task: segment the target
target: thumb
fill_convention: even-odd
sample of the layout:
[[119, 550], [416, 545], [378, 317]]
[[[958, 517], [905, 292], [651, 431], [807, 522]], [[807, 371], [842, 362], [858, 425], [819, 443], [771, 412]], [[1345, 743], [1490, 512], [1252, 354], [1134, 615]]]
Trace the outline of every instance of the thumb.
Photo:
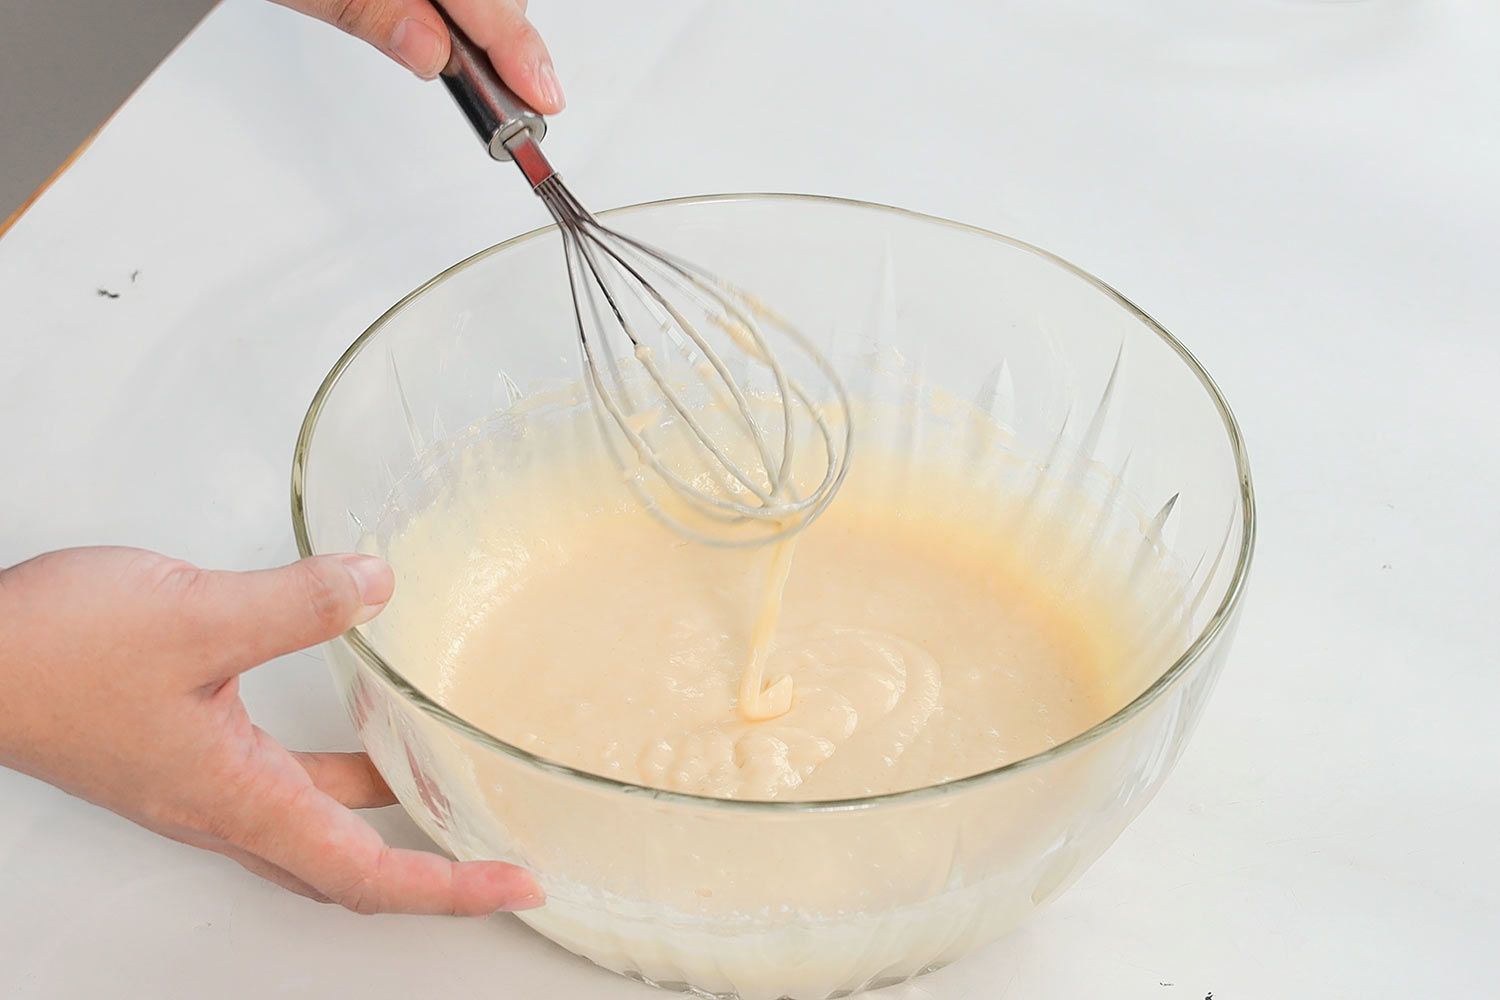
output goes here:
[[430, 79], [436, 77], [448, 61], [450, 48], [448, 31], [436, 9], [426, 0], [274, 0], [280, 4], [329, 23], [371, 44], [407, 67], [419, 76]]
[[373, 556], [348, 554], [313, 557], [276, 569], [251, 572], [198, 571], [182, 613], [195, 630], [209, 639], [217, 651], [214, 680], [247, 670], [266, 661], [332, 639], [380, 613], [394, 591], [394, 573], [385, 562]]
[[537, 31], [527, 18], [525, 0], [443, 0], [442, 6], [474, 43], [485, 49], [496, 70], [507, 85], [535, 110], [544, 114], [556, 114], [564, 109], [565, 99], [547, 47]]

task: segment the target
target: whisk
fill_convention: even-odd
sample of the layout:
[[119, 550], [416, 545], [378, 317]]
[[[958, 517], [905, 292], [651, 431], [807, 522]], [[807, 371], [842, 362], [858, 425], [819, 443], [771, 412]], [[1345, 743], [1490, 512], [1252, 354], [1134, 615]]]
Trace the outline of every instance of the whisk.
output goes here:
[[[590, 396], [612, 452], [649, 512], [686, 538], [719, 546], [760, 545], [790, 536], [808, 526], [829, 504], [847, 473], [852, 437], [847, 392], [830, 362], [805, 336], [753, 297], [687, 261], [605, 226], [574, 197], [539, 148], [547, 124], [498, 78], [487, 56], [448, 18], [453, 53], [442, 79], [494, 159], [514, 161], [557, 223], [562, 239], [578, 337]], [[797, 354], [798, 366], [821, 377], [828, 407], [791, 373], [768, 342], [766, 328], [776, 329]], [[797, 445], [808, 438], [815, 442], [810, 456]], [[750, 372], [759, 372], [763, 387], [751, 388]], [[626, 453], [608, 431], [611, 426], [629, 447]]]

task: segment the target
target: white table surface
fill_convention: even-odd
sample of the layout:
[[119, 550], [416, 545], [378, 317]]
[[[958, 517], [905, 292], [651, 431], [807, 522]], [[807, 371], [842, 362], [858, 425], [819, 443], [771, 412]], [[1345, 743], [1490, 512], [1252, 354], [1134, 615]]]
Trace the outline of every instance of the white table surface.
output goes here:
[[[573, 103], [547, 142], [576, 190], [595, 207], [709, 190], [793, 190], [858, 196], [970, 221], [1050, 247], [1116, 285], [1180, 336], [1219, 379], [1248, 434], [1261, 506], [1261, 541], [1238, 645], [1194, 743], [1160, 797], [1074, 889], [1020, 932], [966, 962], [889, 992], [889, 998], [1378, 998], [1492, 996], [1500, 973], [1500, 736], [1495, 645], [1500, 447], [1500, 278], [1500, 9], [1490, 0], [1189, 0], [740, 4], [533, 0]], [[544, 219], [517, 177], [485, 160], [439, 87], [413, 81], [365, 47], [259, 0], [229, 0], [180, 48], [0, 246], [0, 565], [58, 546], [102, 542], [147, 545], [215, 567], [260, 568], [293, 558], [286, 487], [294, 433], [318, 381], [350, 340], [391, 302], [445, 265]], [[221, 859], [163, 840], [31, 780], [0, 772], [0, 996], [649, 998], [657, 994], [570, 957], [513, 921], [357, 916], [287, 895]], [[249, 674], [244, 693], [261, 725], [299, 748], [351, 748], [353, 739], [317, 654], [302, 654]], [[375, 818], [392, 839], [422, 842], [394, 808]]]

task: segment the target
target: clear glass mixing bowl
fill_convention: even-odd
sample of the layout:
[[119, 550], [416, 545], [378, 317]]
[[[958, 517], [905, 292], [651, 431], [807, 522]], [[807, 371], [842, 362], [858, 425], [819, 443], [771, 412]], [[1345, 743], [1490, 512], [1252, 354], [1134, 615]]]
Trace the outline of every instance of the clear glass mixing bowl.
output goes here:
[[[610, 212], [612, 223], [749, 288], [817, 341], [859, 396], [891, 395], [920, 382], [930, 403], [882, 431], [918, 453], [969, 448], [955, 406], [1003, 429], [1004, 450], [1028, 459], [1039, 489], [1060, 476], [1087, 485], [1133, 517], [1143, 550], [1177, 569], [1182, 580], [1172, 597], [1181, 639], [1130, 686], [1114, 714], [1060, 745], [985, 773], [914, 791], [826, 803], [724, 801], [633, 786], [542, 760], [482, 731], [436, 703], [431, 664], [386, 660], [375, 625], [358, 628], [327, 646], [336, 680], [364, 746], [418, 825], [458, 857], [510, 859], [539, 875], [549, 902], [521, 918], [543, 934], [608, 968], [656, 984], [714, 996], [825, 998], [894, 982], [943, 965], [1001, 934], [1070, 885], [1148, 802], [1180, 755], [1226, 658], [1250, 563], [1254, 530], [1251, 482], [1239, 431], [1220, 392], [1189, 353], [1145, 314], [1097, 279], [1037, 248], [968, 226], [876, 205], [819, 197], [732, 194], [648, 204]], [[292, 520], [302, 555], [375, 547], [395, 511], [421, 504], [472, 442], [515, 430], [495, 415], [519, 410], [580, 375], [558, 233], [547, 228], [506, 242], [454, 266], [402, 300], [355, 341], [317, 391], [296, 445]]]

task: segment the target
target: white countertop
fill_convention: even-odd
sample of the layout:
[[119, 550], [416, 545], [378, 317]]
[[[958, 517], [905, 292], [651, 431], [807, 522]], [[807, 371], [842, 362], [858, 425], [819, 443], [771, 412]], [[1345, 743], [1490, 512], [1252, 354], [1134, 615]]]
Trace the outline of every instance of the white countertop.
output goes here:
[[[945, 1000], [1478, 997], [1497, 988], [1500, 924], [1500, 673], [1494, 642], [1500, 495], [1500, 75], [1494, 64], [1500, 9], [1489, 0], [1216, 0], [719, 4], [533, 0], [572, 102], [547, 141], [574, 188], [594, 207], [708, 191], [785, 190], [846, 194], [958, 218], [1042, 244], [1110, 281], [1181, 337], [1218, 379], [1245, 426], [1263, 522], [1248, 608], [1229, 667], [1187, 756], [1158, 799], [1072, 891], [1006, 942], [886, 996]], [[293, 436], [317, 384], [340, 352], [386, 305], [447, 264], [545, 219], [517, 176], [486, 161], [439, 86], [419, 84], [361, 45], [259, 0], [229, 0], [184, 44], [0, 244], [0, 565], [61, 545], [106, 542], [149, 546], [208, 565], [250, 569], [293, 559], [287, 487]], [[0, 772], [0, 995], [8, 997], [490, 997], [606, 1000], [660, 996], [563, 953], [514, 921], [356, 916], [285, 894], [223, 859], [165, 841], [19, 775]], [[353, 740], [318, 655], [304, 653], [248, 674], [244, 693], [259, 724], [299, 748], [350, 748]], [[422, 841], [394, 808], [375, 818], [392, 839]]]

